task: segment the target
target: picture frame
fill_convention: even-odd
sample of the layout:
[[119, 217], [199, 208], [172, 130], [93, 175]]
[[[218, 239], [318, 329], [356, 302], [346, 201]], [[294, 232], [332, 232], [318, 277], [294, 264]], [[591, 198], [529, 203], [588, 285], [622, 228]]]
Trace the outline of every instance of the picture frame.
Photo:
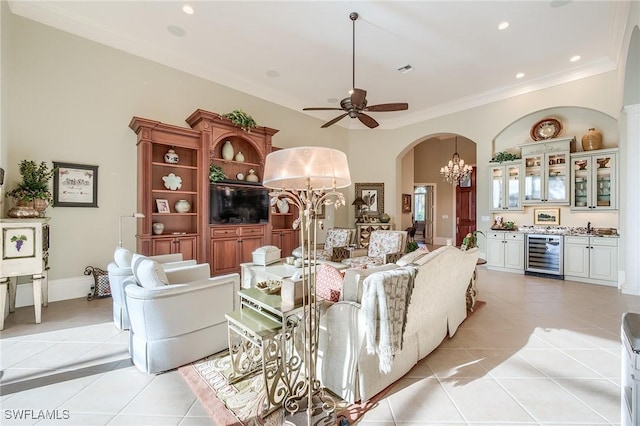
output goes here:
[[411, 195], [409, 194], [402, 194], [402, 212], [405, 213], [410, 213], [411, 211]]
[[384, 211], [384, 183], [355, 183], [355, 197], [361, 196], [365, 203], [362, 207], [362, 215], [371, 218], [378, 218]]
[[98, 166], [59, 162], [53, 161], [53, 166], [56, 171], [54, 175], [53, 184], [53, 203], [54, 207], [98, 207]]
[[25, 227], [23, 228], [7, 228], [3, 229], [2, 242], [3, 240], [3, 251], [2, 256], [3, 260], [7, 260], [25, 258], [34, 258], [36, 254], [36, 242], [35, 227]]
[[156, 199], [156, 202], [158, 213], [171, 213], [169, 203], [167, 199]]
[[534, 225], [560, 225], [560, 208], [535, 208], [534, 211]]

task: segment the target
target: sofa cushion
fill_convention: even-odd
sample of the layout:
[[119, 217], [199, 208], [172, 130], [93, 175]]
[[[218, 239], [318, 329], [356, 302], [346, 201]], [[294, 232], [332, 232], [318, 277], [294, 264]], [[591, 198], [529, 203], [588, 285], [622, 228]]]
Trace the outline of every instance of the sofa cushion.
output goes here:
[[132, 253], [127, 249], [123, 247], [116, 247], [114, 254], [114, 261], [119, 268], [130, 268], [132, 261]]
[[324, 246], [324, 249], [329, 251], [336, 247], [340, 247], [347, 246], [350, 242], [352, 230], [346, 229], [333, 228], [328, 231], [327, 234]]
[[420, 248], [404, 255], [395, 263], [400, 266], [405, 266], [411, 263], [415, 263], [419, 259], [429, 253], [429, 250], [424, 246]]
[[326, 264], [322, 264], [317, 268], [316, 275], [317, 273], [316, 286], [316, 295], [324, 299], [335, 302], [339, 301], [343, 285], [344, 274], [333, 266]]
[[153, 288], [162, 287], [169, 284], [166, 273], [159, 263], [149, 259], [142, 259], [137, 266], [137, 280], [140, 286], [147, 288]]
[[346, 270], [344, 278], [341, 296], [341, 300], [347, 301], [351, 301], [360, 303], [361, 301], [363, 290], [363, 282], [365, 278], [374, 273], [380, 271], [385, 271], [399, 268], [398, 264], [391, 263], [365, 269], [350, 269]]

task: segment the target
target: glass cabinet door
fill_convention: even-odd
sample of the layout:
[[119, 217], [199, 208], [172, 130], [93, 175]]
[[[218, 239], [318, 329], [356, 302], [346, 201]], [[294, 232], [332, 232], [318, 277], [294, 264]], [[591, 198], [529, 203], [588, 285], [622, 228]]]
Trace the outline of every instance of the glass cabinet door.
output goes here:
[[505, 169], [501, 166], [499, 167], [492, 167], [491, 170], [491, 196], [491, 210], [503, 210], [504, 188], [504, 175]]
[[547, 171], [546, 194], [544, 200], [546, 202], [568, 202], [568, 172], [568, 153], [558, 153], [556, 154], [547, 154], [546, 157]]
[[615, 185], [614, 176], [612, 172], [615, 168], [615, 156], [611, 154], [607, 155], [593, 156], [593, 167], [595, 179], [595, 185], [594, 189], [596, 201], [594, 204], [596, 208], [605, 209], [615, 208], [614, 185]]
[[542, 202], [542, 165], [544, 160], [544, 156], [540, 154], [541, 155], [532, 155], [524, 157], [523, 159], [525, 166], [525, 174], [524, 197], [525, 203], [536, 202]]
[[576, 158], [572, 159], [571, 167], [572, 173], [573, 185], [572, 200], [571, 204], [574, 209], [580, 210], [585, 209], [585, 210], [590, 209], [592, 205], [591, 194], [591, 181], [590, 177], [592, 169], [591, 158]]
[[506, 191], [506, 204], [509, 209], [519, 209], [521, 206], [520, 196], [521, 176], [521, 169], [520, 165], [511, 165], [505, 166], [506, 170], [507, 185], [505, 189]]

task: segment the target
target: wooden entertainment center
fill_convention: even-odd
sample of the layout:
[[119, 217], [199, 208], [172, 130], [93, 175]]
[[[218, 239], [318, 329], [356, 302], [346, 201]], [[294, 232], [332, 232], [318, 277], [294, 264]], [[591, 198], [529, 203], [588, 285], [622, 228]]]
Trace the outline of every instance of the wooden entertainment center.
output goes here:
[[[134, 116], [128, 126], [137, 134], [137, 211], [146, 216], [138, 221], [137, 252], [146, 255], [182, 253], [185, 259], [195, 259], [200, 263], [209, 263], [212, 275], [216, 275], [240, 271], [240, 264], [251, 261], [253, 251], [259, 247], [271, 244], [281, 248], [283, 256], [290, 255], [292, 250], [299, 245], [299, 233], [291, 228], [295, 212], [283, 213], [270, 212], [268, 223], [209, 225], [209, 165], [214, 164], [220, 167], [227, 176], [225, 183], [261, 185], [237, 179], [239, 173], [246, 176], [252, 168], [260, 179], [263, 175], [265, 156], [273, 150], [271, 137], [279, 131], [266, 127], [256, 127], [246, 132], [219, 114], [198, 109], [185, 120], [191, 128], [186, 128]], [[236, 152], [242, 152], [242, 161], [223, 159], [222, 147], [228, 140]], [[177, 211], [175, 205], [180, 200], [186, 200], [190, 205], [189, 211]], [[178, 162], [165, 160], [165, 154], [172, 149], [178, 157]], [[156, 228], [163, 228], [160, 233], [154, 233], [153, 223], [161, 223]], [[158, 199], [161, 207], [168, 205], [169, 212], [159, 211]]]

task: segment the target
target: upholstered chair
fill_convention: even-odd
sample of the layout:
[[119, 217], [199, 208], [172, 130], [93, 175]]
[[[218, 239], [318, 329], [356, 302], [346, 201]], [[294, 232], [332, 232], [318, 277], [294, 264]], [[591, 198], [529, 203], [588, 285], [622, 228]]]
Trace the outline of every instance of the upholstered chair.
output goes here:
[[[317, 248], [316, 257], [317, 260], [332, 261], [338, 262], [342, 259], [336, 257], [337, 249], [341, 248], [345, 248], [351, 244], [355, 237], [355, 229], [347, 228], [332, 228], [327, 231], [325, 242], [322, 246]], [[302, 257], [302, 248], [299, 247], [293, 251], [293, 255], [297, 257]]]
[[205, 264], [165, 271], [158, 263], [146, 258], [134, 266], [134, 276], [125, 279], [125, 299], [130, 321], [130, 334], [129, 349], [134, 365], [143, 372], [155, 374], [176, 368], [218, 352], [228, 348], [226, 313], [234, 311], [237, 303], [236, 294], [240, 286], [239, 273], [210, 278], [209, 265]]
[[[377, 266], [389, 263], [393, 263], [399, 259], [406, 251], [407, 231], [383, 230], [376, 230], [371, 233], [366, 255], [356, 256], [342, 260], [342, 263], [348, 264], [351, 267], [368, 267]], [[356, 250], [353, 254], [359, 254]]]
[[[122, 247], [116, 247], [114, 254], [114, 261], [108, 265], [108, 274], [113, 303], [113, 318], [115, 326], [119, 329], [125, 330], [129, 330], [129, 321], [125, 306], [124, 293], [124, 280], [129, 277], [133, 276], [132, 267], [132, 260], [134, 254], [127, 249]], [[188, 266], [196, 265], [196, 260], [191, 260], [183, 261], [182, 254], [171, 254], [148, 257], [163, 265], [163, 269], [173, 269]]]

